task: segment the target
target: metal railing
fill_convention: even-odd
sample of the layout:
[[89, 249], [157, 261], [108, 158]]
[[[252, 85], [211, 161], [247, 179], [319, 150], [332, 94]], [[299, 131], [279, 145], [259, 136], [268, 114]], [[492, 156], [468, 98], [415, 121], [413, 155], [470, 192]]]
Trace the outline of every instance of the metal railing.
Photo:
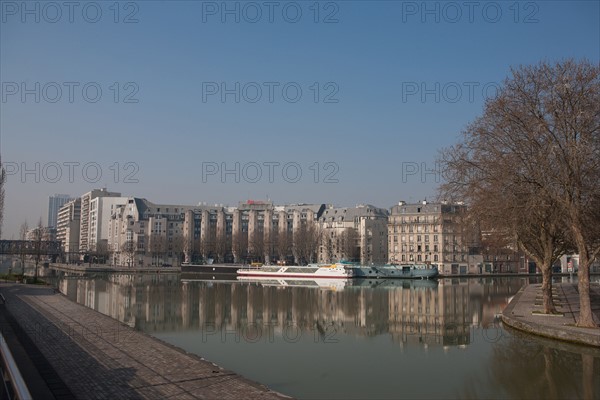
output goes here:
[[[3, 387], [0, 393], [0, 399], [13, 399], [28, 400], [32, 398], [27, 386], [9, 349], [5, 339], [0, 331], [0, 370], [2, 374], [3, 382]], [[0, 295], [0, 296], [4, 302], [4, 296]]]

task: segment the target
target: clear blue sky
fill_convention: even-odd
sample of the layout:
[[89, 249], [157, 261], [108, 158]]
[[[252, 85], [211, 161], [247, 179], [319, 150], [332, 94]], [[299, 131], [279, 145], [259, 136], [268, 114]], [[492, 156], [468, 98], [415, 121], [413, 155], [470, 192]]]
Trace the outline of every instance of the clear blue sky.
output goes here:
[[[482, 112], [485, 84], [490, 95], [515, 66], [571, 58], [600, 62], [600, 10], [598, 1], [477, 2], [470, 9], [460, 2], [343, 1], [318, 3], [318, 16], [314, 1], [274, 2], [271, 10], [265, 2], [227, 2], [227, 7], [240, 13], [227, 14], [222, 2], [178, 1], [118, 2], [118, 16], [114, 1], [77, 2], [71, 11], [61, 3], [0, 1], [0, 76], [2, 85], [0, 120], [2, 162], [9, 163], [3, 238], [17, 237], [19, 225], [26, 219], [31, 226], [47, 214], [47, 197], [57, 192], [78, 195], [98, 186], [161, 203], [196, 204], [201, 201], [234, 205], [241, 200], [271, 198], [275, 203], [312, 202], [351, 206], [362, 202], [388, 208], [400, 200], [414, 201], [435, 197], [436, 177], [432, 173], [421, 179], [419, 168], [433, 169], [437, 150], [456, 141], [461, 130]], [[231, 175], [203, 175], [203, 170], [224, 163], [232, 170], [240, 162], [240, 183]], [[221, 99], [221, 82], [234, 91], [239, 81], [239, 104], [232, 93]], [[33, 170], [39, 162], [39, 183], [35, 172], [21, 177], [22, 167]], [[255, 183], [257, 163], [261, 167], [263, 176]], [[68, 163], [74, 163], [74, 174], [70, 182]], [[338, 183], [323, 182], [330, 172]], [[303, 173], [298, 182], [294, 182], [297, 166]], [[93, 183], [98, 165], [103, 177]], [[138, 184], [124, 179], [130, 171]], [[303, 95], [293, 103], [298, 86]], [[103, 95], [94, 103], [98, 86]], [[269, 101], [269, 84], [273, 89], [273, 102]], [[269, 162], [275, 174], [269, 182]], [[262, 87], [262, 96], [258, 99], [256, 87]], [[290, 163], [283, 178], [282, 165]], [[121, 171], [115, 178], [115, 162]], [[81, 176], [86, 163], [88, 176]], [[69, 102], [69, 84], [74, 96]], [[315, 176], [316, 162], [321, 174]]]

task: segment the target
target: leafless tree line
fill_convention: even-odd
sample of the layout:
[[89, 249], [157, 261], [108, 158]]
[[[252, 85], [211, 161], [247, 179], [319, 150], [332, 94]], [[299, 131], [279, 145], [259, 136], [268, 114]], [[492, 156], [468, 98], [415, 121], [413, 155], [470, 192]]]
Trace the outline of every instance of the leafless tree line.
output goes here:
[[498, 239], [515, 242], [542, 269], [544, 308], [546, 313], [556, 312], [552, 299], [551, 266], [565, 252], [579, 253], [578, 285], [581, 308], [578, 326], [594, 327], [589, 292], [590, 265], [598, 257], [600, 250], [600, 68], [586, 61], [567, 60], [553, 64], [543, 62], [534, 66], [523, 66], [512, 70], [497, 97], [486, 102], [483, 114], [465, 129], [459, 143], [442, 151], [440, 158], [444, 166], [446, 183], [440, 187], [440, 197], [451, 200], [461, 199], [468, 202], [470, 215], [481, 224], [481, 229], [496, 233]]

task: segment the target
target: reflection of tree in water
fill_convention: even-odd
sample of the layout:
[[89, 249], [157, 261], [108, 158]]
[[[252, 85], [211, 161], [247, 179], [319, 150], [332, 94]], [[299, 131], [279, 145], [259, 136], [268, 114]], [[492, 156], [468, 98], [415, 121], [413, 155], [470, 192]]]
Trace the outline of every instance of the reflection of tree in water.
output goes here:
[[[490, 391], [499, 397], [537, 399], [594, 398], [594, 394], [600, 395], [600, 358], [587, 354], [579, 354], [559, 349], [532, 339], [518, 334], [514, 336], [506, 336], [493, 346], [488, 377], [490, 384]], [[465, 386], [465, 393], [459, 397], [468, 398], [478, 397], [474, 388], [478, 386], [477, 382], [468, 381]]]

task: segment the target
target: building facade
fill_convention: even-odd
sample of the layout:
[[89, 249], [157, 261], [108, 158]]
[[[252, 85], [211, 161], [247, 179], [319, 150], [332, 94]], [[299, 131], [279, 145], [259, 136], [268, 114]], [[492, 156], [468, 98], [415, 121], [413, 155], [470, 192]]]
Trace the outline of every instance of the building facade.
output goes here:
[[456, 274], [478, 273], [478, 264], [470, 254], [469, 250], [478, 246], [476, 237], [466, 225], [464, 218], [466, 207], [461, 203], [451, 204], [446, 202], [436, 203], [423, 202], [410, 204], [401, 201], [398, 205], [392, 207], [388, 222], [388, 246], [389, 262], [398, 264], [407, 263], [437, 264], [440, 272], [447, 275]]
[[61, 242], [61, 245], [65, 255], [64, 261], [71, 262], [79, 260], [79, 239], [81, 210], [81, 199], [77, 198], [68, 202], [61, 207], [58, 214], [57, 225], [57, 240]]
[[336, 208], [329, 206], [318, 219], [321, 237], [319, 251], [319, 262], [336, 262], [342, 260], [359, 262], [364, 265], [386, 263], [388, 258], [388, 211], [371, 205], [359, 205], [355, 207]]
[[277, 206], [270, 201], [249, 201], [239, 203], [237, 207], [209, 206], [199, 206], [185, 214], [184, 234], [186, 261], [191, 262], [206, 261], [211, 259], [217, 262], [243, 262], [286, 263], [303, 264], [317, 261], [317, 256], [319, 235], [318, 220], [325, 208], [325, 204], [297, 204]]
[[92, 208], [92, 201], [97, 198], [116, 197], [120, 197], [121, 193], [109, 192], [105, 189], [96, 189], [84, 194], [80, 198], [81, 202], [80, 223], [79, 249], [82, 253], [94, 251], [96, 250], [95, 246], [96, 242], [91, 242], [90, 239], [93, 238], [97, 240], [98, 234], [98, 230], [101, 230], [104, 223], [108, 223], [108, 218], [103, 219], [98, 219], [99, 210], [98, 203], [95, 203], [94, 208]]
[[249, 262], [280, 263], [307, 263], [316, 261], [318, 248], [318, 218], [325, 208], [324, 204], [314, 205], [307, 204], [276, 206], [269, 201], [254, 201], [240, 202], [237, 207], [218, 205], [212, 206], [158, 205], [141, 198], [129, 198], [126, 204], [115, 206], [110, 220], [108, 234], [108, 248], [112, 255], [112, 264], [135, 266], [156, 266], [177, 264], [181, 262], [198, 263], [202, 262], [237, 263]]
[[180, 262], [183, 252], [184, 241], [183, 236], [183, 228], [186, 212], [194, 206], [170, 205], [160, 205], [141, 198], [130, 197], [125, 200], [124, 204], [116, 204], [112, 209], [112, 213], [109, 220], [107, 235], [107, 247], [112, 265], [135, 267], [173, 265]]
[[71, 196], [66, 194], [57, 194], [49, 197], [48, 208], [47, 227], [58, 228], [57, 220], [59, 211], [62, 206], [66, 203], [72, 200]]

